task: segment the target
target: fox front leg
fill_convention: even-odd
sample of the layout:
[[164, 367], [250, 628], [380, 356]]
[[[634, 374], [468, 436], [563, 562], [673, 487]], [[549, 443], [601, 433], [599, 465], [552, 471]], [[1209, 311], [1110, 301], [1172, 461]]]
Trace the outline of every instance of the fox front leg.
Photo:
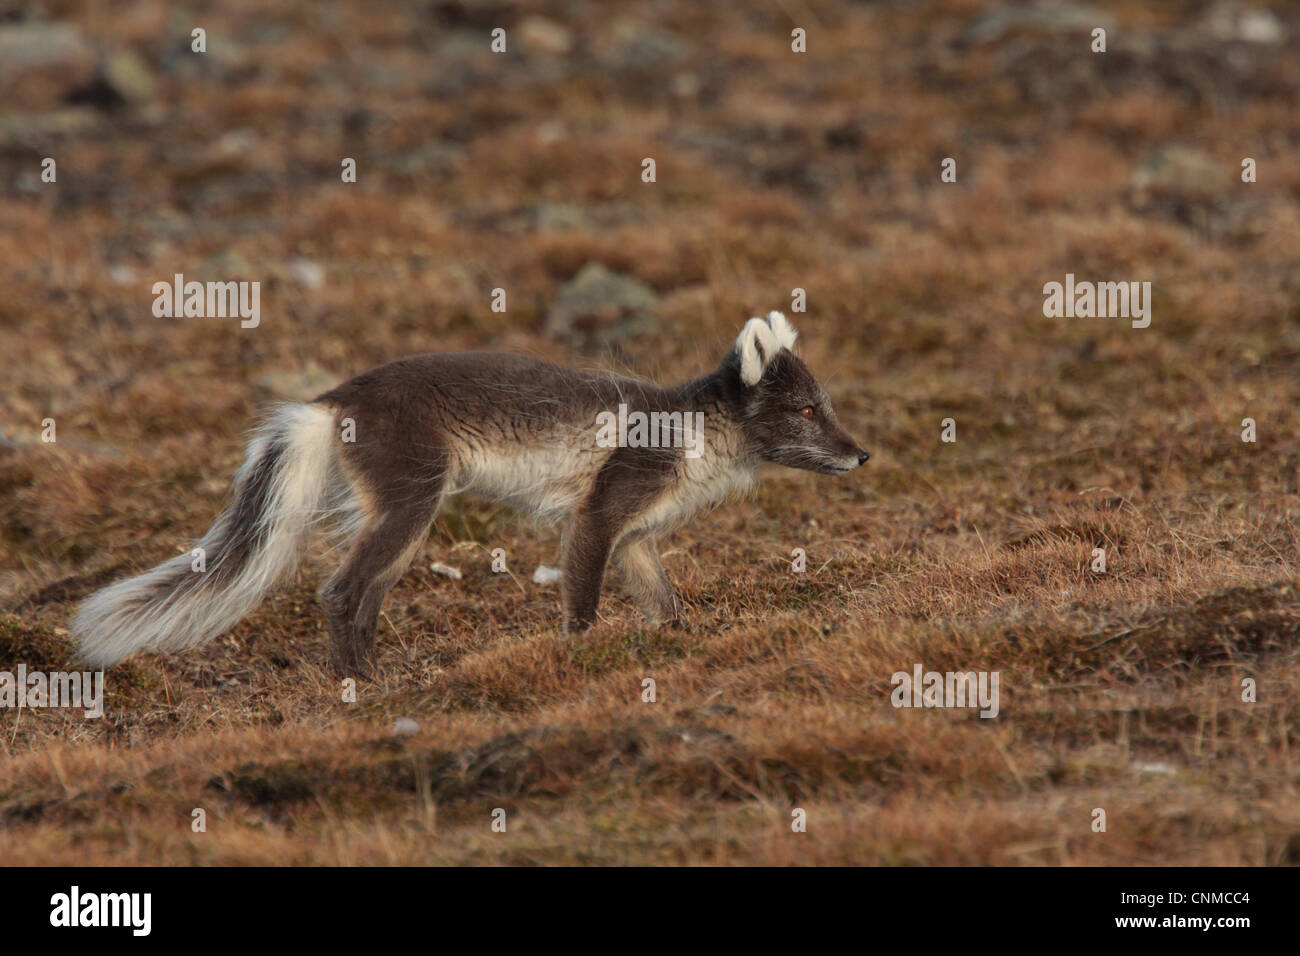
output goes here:
[[613, 558], [625, 586], [647, 619], [653, 624], [676, 621], [680, 616], [683, 606], [662, 565], [655, 539], [651, 535], [626, 539], [615, 548]]
[[[584, 630], [596, 622], [598, 605], [606, 568], [615, 545], [624, 552], [622, 539], [636, 519], [662, 493], [672, 480], [676, 450], [671, 449], [619, 447], [598, 471], [591, 490], [574, 513], [565, 555], [562, 591], [566, 633]], [[676, 607], [676, 600], [653, 548], [643, 554], [630, 539], [628, 557], [634, 564], [639, 582], [651, 577], [646, 593], [655, 595], [655, 608]]]

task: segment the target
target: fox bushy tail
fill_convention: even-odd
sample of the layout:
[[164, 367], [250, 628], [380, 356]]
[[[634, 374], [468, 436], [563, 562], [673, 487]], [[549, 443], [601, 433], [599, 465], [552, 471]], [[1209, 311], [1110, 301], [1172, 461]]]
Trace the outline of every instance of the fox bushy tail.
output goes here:
[[203, 643], [231, 627], [258, 605], [266, 593], [296, 566], [314, 524], [327, 514], [339, 510], [342, 479], [333, 414], [320, 405], [287, 404], [277, 407], [252, 435], [245, 460], [234, 479], [234, 500], [195, 547], [202, 548], [206, 569], [197, 571], [193, 552], [178, 556], [138, 576], [113, 585], [92, 595], [80, 608], [71, 626], [86, 662], [95, 666], [109, 666], [139, 651], [176, 651]]

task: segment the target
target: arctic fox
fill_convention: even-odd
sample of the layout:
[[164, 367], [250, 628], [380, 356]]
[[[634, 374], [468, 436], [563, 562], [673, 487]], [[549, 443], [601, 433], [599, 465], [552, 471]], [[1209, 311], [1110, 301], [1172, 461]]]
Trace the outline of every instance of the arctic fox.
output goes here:
[[[312, 528], [329, 518], [344, 542], [346, 558], [318, 592], [332, 637], [333, 665], [344, 675], [371, 676], [376, 663], [375, 632], [381, 604], [421, 547], [440, 505], [448, 495], [469, 492], [563, 524], [565, 541], [561, 583], [564, 631], [582, 630], [595, 622], [605, 569], [611, 559], [644, 615], [654, 623], [676, 620], [683, 607], [660, 562], [656, 539], [697, 512], [752, 487], [761, 461], [827, 474], [845, 474], [866, 462], [869, 456], [839, 424], [826, 393], [793, 351], [797, 333], [780, 312], [747, 322], [730, 352], [713, 373], [675, 387], [567, 369], [518, 355], [473, 352], [422, 355], [369, 370], [308, 403], [281, 404], [257, 429], [233, 484], [233, 501], [199, 543], [207, 560], [202, 566], [184, 555], [88, 597], [71, 624], [86, 660], [97, 666], [111, 665], [138, 651], [174, 651], [200, 644], [227, 630], [256, 607], [271, 587], [294, 569]], [[658, 432], [646, 435], [647, 419]]]

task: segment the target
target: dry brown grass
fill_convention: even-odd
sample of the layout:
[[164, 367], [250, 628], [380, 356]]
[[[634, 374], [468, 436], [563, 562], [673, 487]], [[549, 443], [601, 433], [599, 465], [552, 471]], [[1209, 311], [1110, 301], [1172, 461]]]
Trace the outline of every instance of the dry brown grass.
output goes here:
[[[967, 32], [993, 5], [955, 0], [930, 6], [810, 3], [812, 54], [794, 57], [780, 4], [601, 6], [568, 20], [573, 52], [492, 58], [485, 32], [545, 10], [532, 2], [415, 5], [379, 18], [366, 5], [245, 1], [203, 18], [215, 53], [196, 61], [166, 3], [46, 6], [113, 49], [135, 49], [157, 74], [153, 97], [115, 112], [64, 105], [59, 77], [23, 81], [0, 133], [6, 171], [58, 157], [59, 185], [0, 195], [0, 421], [0, 666], [70, 667], [65, 625], [76, 602], [98, 586], [179, 552], [212, 520], [258, 408], [407, 353], [466, 347], [504, 348], [679, 380], [713, 365], [746, 316], [786, 305], [793, 286], [808, 289], [810, 312], [794, 316], [807, 358], [874, 457], [866, 470], [839, 481], [774, 471], [753, 500], [724, 507], [666, 541], [666, 564], [691, 612], [680, 630], [647, 631], [615, 585], [597, 630], [569, 641], [559, 636], [557, 594], [528, 580], [537, 563], [556, 564], [558, 537], [496, 507], [456, 502], [385, 607], [379, 681], [342, 703], [313, 598], [319, 561], [226, 636], [186, 656], [137, 659], [110, 673], [104, 720], [43, 711], [0, 712], [0, 827], [11, 859], [56, 863], [613, 863], [1274, 864], [1300, 861], [1298, 726], [1300, 715], [1300, 409], [1300, 183], [1296, 12], [1274, 4], [1290, 39], [1279, 46], [1227, 44], [1209, 33], [1203, 3], [1110, 4], [1112, 53], [1094, 58], [1079, 37], [1035, 29], [972, 43]], [[542, 334], [544, 314], [560, 287], [588, 261], [630, 274], [659, 292], [658, 326], [626, 342], [583, 354]], [[172, 276], [262, 279], [262, 325], [152, 318], [150, 284]], [[1041, 286], [1065, 274], [1154, 282], [1154, 323], [1043, 318]], [[1000, 716], [891, 708], [890, 675], [920, 662], [929, 669], [1000, 671]], [[1134, 191], [1134, 171], [1171, 144], [1196, 150], [1223, 169], [1223, 185]], [[305, 287], [293, 260], [318, 262], [326, 282]], [[338, 183], [339, 156], [358, 158], [359, 184]], [[490, 574], [488, 550], [506, 548], [513, 575]], [[1242, 155], [1260, 161], [1260, 183], [1236, 181]], [[939, 159], [958, 157], [959, 184], [938, 183]], [[429, 574], [431, 559], [461, 566], [461, 583]], [[659, 183], [639, 183], [644, 155], [657, 157]], [[488, 311], [493, 287], [510, 290], [506, 315]], [[939, 442], [940, 419], [958, 420], [958, 443]], [[789, 571], [791, 548], [808, 550], [808, 574]], [[58, 420], [57, 445], [37, 440], [45, 416]], [[808, 810], [808, 833], [790, 832], [791, 807]], [[509, 811], [507, 835], [488, 829], [493, 807]], [[1246, 416], [1260, 423], [1257, 445], [1238, 440]], [[1107, 809], [1108, 833], [1090, 832], [1092, 808]], [[658, 703], [640, 702], [642, 678], [657, 680]], [[1258, 703], [1240, 701], [1242, 678], [1258, 681]], [[1107, 549], [1107, 573], [1088, 570], [1094, 547]], [[193, 808], [208, 810], [208, 832], [190, 832]], [[418, 734], [392, 734], [397, 717], [417, 719]], [[651, 28], [672, 36], [628, 51]]]

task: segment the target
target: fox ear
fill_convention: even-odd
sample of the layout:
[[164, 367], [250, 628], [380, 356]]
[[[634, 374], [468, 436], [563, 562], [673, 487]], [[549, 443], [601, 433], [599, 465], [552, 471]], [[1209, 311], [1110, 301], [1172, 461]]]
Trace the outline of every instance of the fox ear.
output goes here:
[[768, 314], [768, 323], [780, 346], [789, 349], [793, 349], [798, 334], [783, 314], [778, 311], [773, 311]]
[[754, 386], [761, 378], [764, 370], [781, 348], [781, 344], [769, 324], [760, 318], [751, 318], [744, 327], [737, 340], [735, 348], [741, 359], [741, 380], [747, 386]]

